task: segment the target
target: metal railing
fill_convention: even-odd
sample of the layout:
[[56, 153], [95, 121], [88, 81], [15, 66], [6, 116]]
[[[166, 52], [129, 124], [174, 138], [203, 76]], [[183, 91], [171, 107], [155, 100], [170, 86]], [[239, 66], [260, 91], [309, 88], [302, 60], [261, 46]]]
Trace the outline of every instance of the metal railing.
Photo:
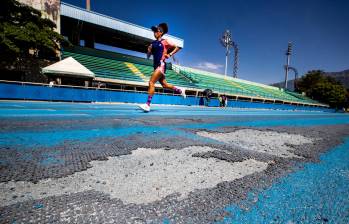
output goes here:
[[[123, 91], [121, 92], [144, 93], [148, 92], [145, 90], [140, 90], [136, 88], [146, 88], [146, 86], [132, 86], [126, 83], [122, 84], [123, 83], [117, 83], [122, 88], [109, 88], [101, 87], [103, 88], [93, 87], [78, 86], [68, 85], [51, 85], [46, 83], [42, 83], [26, 82], [16, 81], [0, 80], [0, 83], [20, 85], [23, 86], [41, 86], [49, 88], [62, 88], [77, 89], [94, 90], [99, 91], [97, 90], [102, 90], [114, 92], [118, 92]], [[224, 94], [228, 96], [232, 96], [236, 97], [236, 101], [240, 97], [239, 101], [249, 101], [253, 102], [253, 100], [258, 100], [267, 101], [275, 103], [277, 101], [285, 103], [301, 105], [305, 106], [328, 107], [328, 105], [318, 104], [305, 103], [295, 102], [290, 101], [276, 100], [273, 98], [268, 98], [267, 96], [261, 97], [253, 97], [244, 95], [244, 90], [236, 91], [236, 94], [234, 95], [228, 92], [229, 88], [216, 88], [215, 91], [218, 91], [219, 94]], [[198, 92], [202, 93], [205, 89], [198, 89], [192, 92], [196, 94], [188, 94], [188, 96], [200, 98], [204, 96], [199, 96]], [[177, 96], [180, 94], [161, 92], [157, 91], [156, 94], [172, 96]], [[135, 89], [125, 89], [125, 87], [132, 87]], [[25, 98], [25, 96], [22, 97]]]

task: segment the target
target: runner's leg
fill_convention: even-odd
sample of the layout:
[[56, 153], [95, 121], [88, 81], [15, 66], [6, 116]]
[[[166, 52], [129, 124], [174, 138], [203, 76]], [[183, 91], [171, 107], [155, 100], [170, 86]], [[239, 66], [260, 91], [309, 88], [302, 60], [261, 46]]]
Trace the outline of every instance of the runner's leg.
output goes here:
[[148, 96], [147, 105], [150, 106], [151, 101], [155, 91], [155, 84], [163, 75], [160, 70], [156, 69], [153, 73], [149, 81], [148, 94]]
[[164, 76], [160, 78], [159, 81], [163, 87], [164, 88], [173, 90], [175, 93], [180, 94], [182, 93], [182, 90], [170, 84], [168, 84]]

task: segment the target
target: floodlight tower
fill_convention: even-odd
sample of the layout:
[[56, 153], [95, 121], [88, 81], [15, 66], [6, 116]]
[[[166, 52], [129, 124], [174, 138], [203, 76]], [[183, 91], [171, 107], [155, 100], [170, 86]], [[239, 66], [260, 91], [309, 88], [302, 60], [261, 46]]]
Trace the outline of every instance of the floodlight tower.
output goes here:
[[238, 62], [238, 56], [239, 50], [238, 45], [234, 42], [233, 41], [234, 55], [234, 60], [233, 73], [233, 77], [236, 78], [237, 78]]
[[292, 46], [292, 43], [290, 42], [288, 42], [288, 47], [286, 53], [287, 59], [287, 63], [285, 67], [285, 77], [284, 88], [286, 91], [287, 87], [288, 73], [289, 70], [290, 58]]
[[91, 10], [90, 4], [90, 0], [86, 0], [86, 10], [89, 11]]
[[228, 55], [230, 53], [229, 49], [233, 46], [233, 43], [230, 31], [228, 30], [226, 30], [220, 40], [221, 44], [226, 48], [226, 55], [225, 72], [225, 78], [227, 74]]
[[[295, 76], [294, 81], [294, 90], [296, 91], [298, 88], [297, 83], [298, 85], [297, 81], [298, 83], [298, 70], [296, 68], [289, 66], [288, 65], [288, 70], [289, 70], [293, 71]], [[287, 69], [287, 67], [285, 64], [284, 68]]]
[[294, 91], [297, 91], [298, 89], [298, 72], [296, 68], [289, 66], [289, 70], [292, 70], [293, 71], [295, 76], [294, 81]]

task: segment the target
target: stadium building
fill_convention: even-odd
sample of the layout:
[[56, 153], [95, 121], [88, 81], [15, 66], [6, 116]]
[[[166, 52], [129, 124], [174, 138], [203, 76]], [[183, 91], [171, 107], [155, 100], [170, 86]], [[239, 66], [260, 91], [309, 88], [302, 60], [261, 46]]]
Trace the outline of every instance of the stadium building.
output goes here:
[[[142, 53], [146, 53], [147, 47], [153, 40], [153, 34], [150, 29], [114, 18], [86, 9], [55, 0], [21, 0], [20, 2], [30, 5], [44, 12], [43, 15], [53, 20], [57, 25], [57, 30], [74, 45], [70, 47], [63, 47], [60, 53], [61, 61], [43, 68], [41, 72], [48, 77], [48, 83], [44, 84], [30, 83], [13, 83], [2, 81], [1, 85], [0, 98], [13, 99], [22, 99], [60, 101], [98, 102], [118, 102], [143, 103], [146, 99], [148, 82], [153, 70], [152, 61], [144, 58], [105, 50], [98, 49], [97, 45], [109, 46]], [[169, 83], [186, 88], [188, 99], [182, 99], [171, 91], [163, 89], [160, 85], [156, 85], [156, 93], [153, 102], [163, 104], [196, 105], [203, 105], [204, 89], [210, 89], [214, 92], [208, 106], [219, 106], [218, 95], [224, 95], [228, 96], [228, 106], [235, 107], [267, 108], [274, 109], [328, 110], [328, 106], [294, 92], [271, 86], [231, 77], [224, 77], [223, 75], [168, 63], [166, 77]], [[165, 37], [172, 40], [179, 48], [184, 48], [184, 40], [175, 36], [167, 35]]]

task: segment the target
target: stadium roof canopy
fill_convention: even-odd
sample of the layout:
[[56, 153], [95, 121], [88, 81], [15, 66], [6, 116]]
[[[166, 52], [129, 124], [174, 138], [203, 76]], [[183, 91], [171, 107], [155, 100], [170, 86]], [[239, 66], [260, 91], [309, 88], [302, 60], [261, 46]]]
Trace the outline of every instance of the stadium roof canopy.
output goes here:
[[46, 74], [59, 74], [63, 76], [71, 76], [83, 78], [94, 78], [95, 74], [78, 62], [72, 57], [69, 57], [65, 59], [53, 64], [46, 67], [42, 68], [42, 72]]
[[[154, 39], [153, 32], [148, 28], [143, 27], [127, 22], [94, 12], [65, 3], [61, 1], [61, 34], [68, 37], [70, 39], [74, 39], [74, 35], [78, 37], [79, 40], [91, 41], [91, 37], [93, 42], [141, 52], [147, 52], [147, 47]], [[165, 37], [171, 40], [179, 47], [183, 48], [184, 44], [184, 40], [170, 35], [165, 35]]]

